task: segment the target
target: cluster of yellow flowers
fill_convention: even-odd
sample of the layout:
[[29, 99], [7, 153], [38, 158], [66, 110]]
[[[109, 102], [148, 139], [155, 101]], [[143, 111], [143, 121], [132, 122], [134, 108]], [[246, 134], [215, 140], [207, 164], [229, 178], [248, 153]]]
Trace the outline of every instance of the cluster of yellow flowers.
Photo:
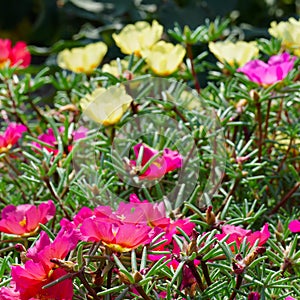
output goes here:
[[[161, 40], [163, 32], [163, 27], [155, 19], [151, 25], [147, 22], [141, 21], [125, 26], [119, 34], [113, 34], [113, 38], [123, 54], [129, 55], [134, 54], [135, 56], [144, 58], [148, 66], [154, 74], [161, 76], [167, 76], [175, 72], [182, 62], [186, 52], [183, 46], [179, 45], [174, 45]], [[100, 87], [96, 89], [91, 93], [87, 95], [80, 101], [80, 105], [87, 116], [94, 121], [107, 126], [112, 125], [119, 122], [124, 113], [128, 108], [132, 99], [126, 92], [124, 86], [120, 85], [107, 88]], [[78, 47], [61, 51], [57, 57], [57, 62], [60, 67], [77, 73], [91, 74], [101, 63], [108, 50], [107, 44], [101, 42], [96, 42], [83, 47]], [[120, 69], [126, 70], [128, 67], [128, 61], [124, 59], [118, 59], [102, 66], [102, 71], [107, 72], [117, 77], [124, 75]]]
[[[149, 22], [141, 21], [134, 24], [130, 24], [124, 27], [119, 34], [113, 34], [113, 38], [123, 54], [129, 55], [132, 54], [145, 59], [148, 67], [152, 70], [154, 74], [161, 76], [167, 76], [175, 72], [182, 62], [186, 52], [183, 46], [170, 43], [160, 40], [163, 33], [163, 27], [155, 19], [150, 26]], [[98, 42], [82, 47], [73, 48], [72, 50], [66, 49], [59, 53], [57, 59], [58, 65], [62, 68], [70, 70], [78, 73], [82, 72], [88, 74], [92, 73], [99, 65], [107, 52], [107, 46], [102, 42]], [[108, 72], [116, 76], [120, 76], [120, 69], [119, 71], [117, 61], [113, 61], [109, 64], [105, 64], [102, 69], [104, 72]], [[127, 68], [129, 63], [125, 60], [120, 60], [122, 67]]]
[[[235, 43], [227, 41], [220, 41], [218, 42], [210, 42], [209, 47], [210, 51], [216, 56], [219, 61], [223, 63], [226, 62], [232, 66], [236, 65], [238, 66], [242, 66], [251, 60], [257, 57], [259, 53], [259, 50], [256, 42], [249, 42], [239, 41]], [[300, 56], [300, 21], [290, 17], [288, 21], [283, 21], [278, 23], [275, 21], [271, 22], [269, 30], [269, 33], [274, 37], [281, 40], [283, 50], [290, 50], [295, 56]]]

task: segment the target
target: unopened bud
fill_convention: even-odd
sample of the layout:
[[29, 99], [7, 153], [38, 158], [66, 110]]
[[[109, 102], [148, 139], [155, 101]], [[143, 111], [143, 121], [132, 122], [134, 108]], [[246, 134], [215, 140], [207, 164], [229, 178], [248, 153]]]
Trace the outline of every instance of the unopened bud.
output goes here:
[[70, 261], [65, 261], [57, 258], [53, 258], [49, 260], [51, 261], [51, 262], [57, 265], [63, 269], [67, 272], [69, 273], [76, 272], [75, 268], [76, 264]]
[[251, 90], [250, 93], [250, 97], [256, 102], [258, 102], [260, 98], [260, 96], [256, 90]]
[[214, 212], [212, 210], [212, 206], [209, 206], [206, 211], [206, 222], [208, 225], [212, 225], [214, 224], [216, 220]]
[[136, 271], [133, 276], [135, 283], [137, 283], [143, 279], [143, 277], [141, 273], [137, 271]]
[[236, 111], [239, 115], [240, 114], [244, 111], [246, 106], [248, 103], [249, 102], [245, 99], [241, 99], [235, 106], [236, 107]]

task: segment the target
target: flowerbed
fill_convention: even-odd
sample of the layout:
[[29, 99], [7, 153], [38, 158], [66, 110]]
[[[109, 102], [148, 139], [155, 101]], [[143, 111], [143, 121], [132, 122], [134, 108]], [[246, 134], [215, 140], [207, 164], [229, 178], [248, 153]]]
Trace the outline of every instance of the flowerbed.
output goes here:
[[[157, 21], [132, 23], [111, 36], [124, 56], [102, 64], [109, 47], [102, 41], [50, 54], [58, 63], [54, 66], [42, 66], [37, 73], [30, 72], [30, 47], [19, 41], [14, 47], [9, 40], [0, 40], [0, 91], [2, 132], [0, 136], [1, 268], [0, 299], [279, 299], [300, 299], [299, 201], [300, 171], [299, 148], [299, 46], [294, 38], [299, 33], [300, 23], [294, 19], [278, 24], [272, 23], [269, 31], [272, 37], [249, 42], [224, 40], [229, 22], [217, 20], [194, 29], [176, 27], [163, 35], [164, 29]], [[208, 46], [208, 50], [193, 58], [194, 47], [200, 44]], [[207, 72], [207, 83], [204, 87], [197, 75]], [[218, 60], [212, 61], [213, 54]]]

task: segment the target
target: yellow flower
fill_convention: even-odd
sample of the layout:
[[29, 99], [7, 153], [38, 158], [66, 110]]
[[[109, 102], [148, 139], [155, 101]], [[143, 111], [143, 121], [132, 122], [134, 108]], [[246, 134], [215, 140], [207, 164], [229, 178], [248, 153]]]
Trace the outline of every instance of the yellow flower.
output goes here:
[[242, 66], [248, 62], [252, 59], [258, 56], [259, 50], [255, 42], [249, 42], [239, 41], [235, 43], [227, 41], [220, 41], [218, 42], [210, 42], [209, 47], [210, 51], [216, 56], [219, 61], [223, 63], [226, 62], [232, 66], [236, 63], [238, 66]]
[[119, 64], [117, 60], [113, 60], [108, 64], [104, 64], [102, 67], [102, 71], [108, 73], [109, 73], [116, 77], [120, 77], [123, 73], [128, 67], [128, 61], [124, 60], [120, 60], [119, 62]]
[[66, 49], [60, 52], [57, 57], [57, 62], [60, 67], [77, 73], [84, 73], [88, 74], [94, 71], [101, 62], [107, 51], [107, 45], [101, 41], [96, 43], [89, 44], [84, 47], [79, 47], [70, 49]]
[[284, 21], [278, 23], [278, 25], [276, 21], [271, 22], [271, 28], [269, 28], [269, 33], [276, 38], [281, 39], [282, 41], [282, 45], [287, 48], [290, 49], [294, 50], [294, 54], [300, 56], [300, 21], [298, 21], [294, 18], [289, 18], [289, 20], [284, 22]]
[[163, 26], [159, 24], [155, 19], [152, 23], [152, 26], [148, 23], [144, 21], [140, 21], [133, 24], [126, 25], [119, 34], [113, 34], [113, 38], [118, 46], [124, 54], [130, 54], [134, 53], [136, 55], [140, 55], [141, 50], [147, 49], [157, 42], [161, 38], [163, 31]]
[[159, 41], [149, 49], [141, 51], [142, 57], [146, 59], [147, 64], [154, 73], [161, 76], [166, 76], [174, 73], [182, 62], [185, 55], [186, 51], [183, 46], [179, 45], [180, 44], [175, 45], [168, 43], [164, 41]]
[[127, 94], [124, 86], [111, 86], [106, 89], [102, 87], [98, 88], [91, 93], [93, 94], [88, 94], [85, 98], [81, 99], [80, 104], [83, 110], [83, 113], [95, 122], [103, 124], [105, 126], [112, 125], [118, 122], [128, 108], [133, 99]]

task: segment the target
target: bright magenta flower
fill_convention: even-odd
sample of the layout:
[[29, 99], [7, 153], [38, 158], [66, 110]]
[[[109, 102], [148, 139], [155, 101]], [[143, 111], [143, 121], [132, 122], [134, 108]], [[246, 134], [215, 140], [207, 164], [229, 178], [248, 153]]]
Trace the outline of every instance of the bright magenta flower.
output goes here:
[[260, 298], [261, 298], [259, 293], [257, 292], [250, 292], [248, 295], [248, 300], [260, 300]]
[[296, 300], [296, 299], [290, 296], [289, 296], [284, 299], [286, 300]]
[[0, 227], [0, 231], [5, 233], [23, 236], [29, 236], [36, 233], [39, 228], [39, 223], [44, 224], [48, 222], [55, 214], [56, 209], [54, 204], [52, 200], [47, 201], [49, 202], [42, 203], [38, 206], [27, 204], [20, 205], [16, 206], [12, 205], [9, 205], [4, 208], [1, 213]]
[[287, 52], [277, 55], [271, 56], [267, 64], [260, 60], [253, 60], [247, 63], [242, 67], [236, 70], [243, 73], [252, 81], [259, 84], [264, 86], [271, 85], [275, 83], [283, 80], [293, 68], [296, 57], [289, 54]]
[[69, 252], [76, 247], [78, 240], [78, 236], [76, 232], [72, 230], [66, 230], [63, 228], [58, 234], [54, 241], [52, 243], [45, 232], [41, 232], [40, 238], [33, 248], [28, 249], [26, 256], [28, 259], [23, 266], [12, 266], [12, 277], [16, 287], [16, 291], [20, 293], [20, 300], [41, 299], [46, 299], [50, 300], [55, 299], [71, 300], [73, 296], [73, 288], [71, 279], [67, 279], [47, 289], [43, 289], [44, 286], [57, 279], [67, 274], [67, 272], [50, 261], [52, 258], [64, 259]]
[[[1, 136], [0, 134], [0, 153], [7, 152], [12, 146], [16, 144], [21, 137], [24, 132], [28, 130], [26, 128], [24, 125], [15, 123], [10, 123], [5, 131]], [[1, 54], [1, 50], [0, 52]]]
[[265, 224], [262, 229], [261, 231], [257, 231], [253, 233], [252, 234], [251, 230], [246, 230], [238, 226], [230, 225], [224, 225], [222, 228], [222, 233], [220, 234], [215, 234], [217, 235], [215, 237], [219, 240], [223, 239], [225, 236], [229, 234], [229, 238], [227, 239], [226, 243], [229, 244], [233, 242], [236, 242], [237, 247], [239, 248], [245, 238], [247, 241], [247, 243], [249, 243], [251, 247], [254, 245], [257, 240], [259, 240], [258, 246], [261, 246], [266, 243], [266, 242], [270, 236], [270, 233], [268, 229], [268, 224]]
[[0, 39], [0, 69], [6, 66], [12, 67], [17, 65], [21, 68], [24, 68], [29, 66], [31, 59], [31, 55], [27, 48], [27, 44], [21, 41], [17, 42], [13, 48], [12, 45], [11, 40], [7, 39]]
[[[141, 179], [152, 180], [159, 179], [167, 173], [172, 171], [182, 166], [183, 160], [182, 156], [176, 151], [171, 150], [166, 147], [163, 152], [162, 156], [158, 156], [145, 172], [139, 176]], [[151, 159], [159, 153], [158, 151], [144, 144], [140, 143], [133, 147], [134, 152], [137, 159], [140, 150], [142, 146], [144, 147], [143, 158], [142, 156], [141, 167], [142, 167]], [[135, 167], [136, 165], [136, 161], [130, 161]]]
[[11, 287], [4, 287], [0, 288], [0, 299], [3, 300], [20, 300], [20, 293], [15, 290], [15, 285], [13, 284], [12, 283]]
[[[49, 128], [46, 132], [38, 136], [38, 139], [44, 143], [48, 144], [50, 146], [49, 147], [42, 145], [37, 142], [33, 142], [32, 144], [36, 147], [40, 149], [45, 148], [49, 152], [51, 152], [56, 155], [58, 152], [57, 146], [58, 144], [54, 132], [52, 128]], [[70, 138], [74, 141], [80, 140], [86, 136], [88, 129], [82, 126], [76, 130], [72, 132]], [[62, 125], [59, 129], [59, 133], [62, 134], [64, 133], [65, 129]], [[72, 145], [68, 145], [68, 151], [72, 151]]]
[[290, 222], [288, 226], [288, 228], [289, 228], [291, 232], [296, 233], [296, 232], [300, 232], [300, 221], [298, 220], [294, 220]]
[[87, 237], [88, 241], [99, 242], [97, 241], [102, 241], [103, 244], [110, 248], [114, 251], [119, 252], [127, 252], [138, 247], [142, 245], [148, 244], [151, 240], [149, 235], [151, 230], [150, 226], [143, 225], [125, 224], [121, 224], [106, 222], [98, 218], [91, 218], [84, 220], [80, 229], [82, 234]]

